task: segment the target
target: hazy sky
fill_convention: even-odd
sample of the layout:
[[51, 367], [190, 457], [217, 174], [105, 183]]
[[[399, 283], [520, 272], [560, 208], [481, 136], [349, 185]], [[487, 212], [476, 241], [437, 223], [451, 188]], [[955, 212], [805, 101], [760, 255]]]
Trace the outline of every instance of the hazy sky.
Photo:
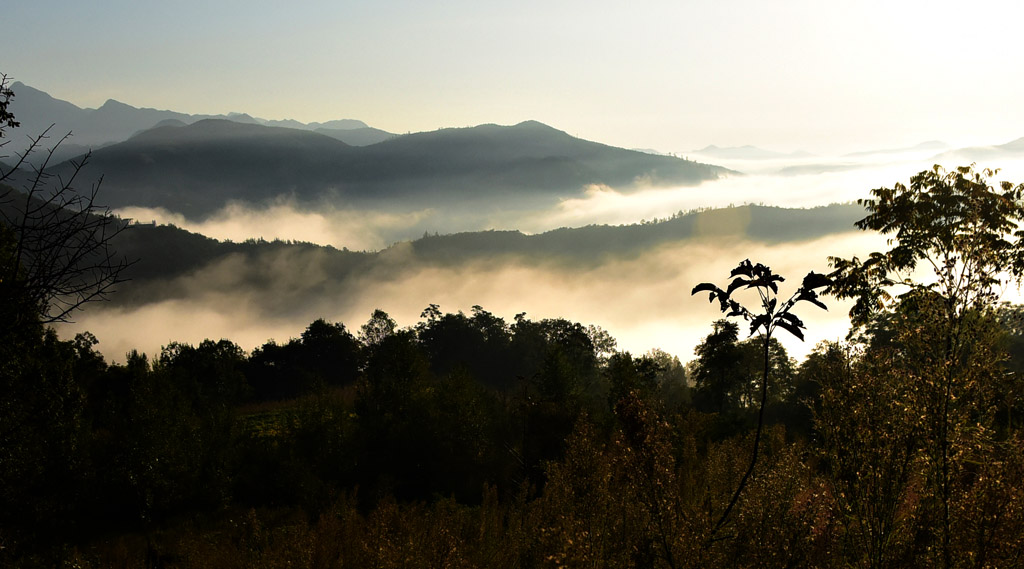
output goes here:
[[726, 146], [749, 144], [785, 151], [801, 149], [822, 153], [900, 146], [937, 138], [956, 145], [1001, 143], [1024, 136], [1024, 78], [1019, 27], [1024, 11], [1019, 3], [1006, 1], [955, 2], [736, 0], [694, 1], [402, 1], [396, 0], [291, 2], [254, 0], [98, 1], [8, 1], [3, 8], [0, 72], [83, 107], [97, 107], [110, 97], [133, 105], [195, 113], [246, 112], [269, 119], [294, 118], [306, 122], [355, 117], [382, 129], [400, 133], [491, 122], [507, 125], [533, 118], [581, 137], [626, 147], [685, 152], [711, 144]]

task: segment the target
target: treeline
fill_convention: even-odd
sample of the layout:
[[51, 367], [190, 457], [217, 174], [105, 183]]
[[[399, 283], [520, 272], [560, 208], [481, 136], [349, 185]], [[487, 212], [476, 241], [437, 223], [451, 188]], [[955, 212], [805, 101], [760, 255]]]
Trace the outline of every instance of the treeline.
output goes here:
[[[402, 330], [381, 310], [356, 330], [319, 319], [288, 343], [268, 342], [249, 354], [228, 340], [169, 345], [151, 359], [133, 351], [122, 366], [106, 364], [89, 333], [64, 342], [43, 327], [6, 333], [0, 423], [0, 557], [14, 566], [283, 566], [352, 567], [459, 566], [918, 566], [936, 564], [943, 551], [934, 530], [939, 503], [929, 482], [929, 383], [941, 345], [925, 334], [930, 312], [910, 303], [870, 325], [856, 343], [821, 345], [799, 366], [773, 341], [768, 441], [756, 475], [723, 535], [709, 536], [747, 463], [764, 340], [741, 340], [735, 323], [717, 321], [688, 367], [659, 350], [641, 357], [614, 351], [614, 340], [601, 330], [560, 319], [533, 321], [520, 314], [510, 323], [477, 306], [471, 314], [445, 313], [432, 304], [417, 325]], [[1011, 566], [1020, 561], [1024, 519], [1024, 455], [1019, 428], [1022, 403], [1016, 372], [1024, 368], [1024, 309], [1004, 305], [978, 317], [987, 370], [962, 406], [949, 502], [955, 513], [951, 548], [959, 566]]]
[[506, 498], [527, 490], [532, 496], [545, 485], [547, 464], [564, 456], [567, 437], [583, 418], [608, 431], [618, 397], [639, 389], [680, 409], [690, 400], [680, 361], [660, 351], [639, 359], [613, 352], [614, 340], [601, 330], [560, 319], [533, 321], [520, 314], [511, 324], [477, 306], [471, 314], [444, 314], [432, 304], [416, 327], [401, 329], [380, 310], [354, 334], [342, 324], [316, 320], [298, 337], [280, 345], [270, 341], [249, 354], [228, 340], [205, 341], [197, 346], [171, 343], [152, 359], [132, 351], [123, 365], [108, 365], [94, 347], [98, 340], [87, 333], [63, 342], [48, 328], [9, 330], [4, 347], [4, 412], [1, 416], [0, 529], [10, 558], [64, 544], [83, 545], [130, 528], [150, 530], [165, 527], [181, 516], [210, 515], [240, 508], [296, 508], [315, 516], [344, 496], [357, 496], [362, 511], [372, 511], [383, 499], [411, 503], [450, 497], [463, 504], [480, 504], [488, 490]]

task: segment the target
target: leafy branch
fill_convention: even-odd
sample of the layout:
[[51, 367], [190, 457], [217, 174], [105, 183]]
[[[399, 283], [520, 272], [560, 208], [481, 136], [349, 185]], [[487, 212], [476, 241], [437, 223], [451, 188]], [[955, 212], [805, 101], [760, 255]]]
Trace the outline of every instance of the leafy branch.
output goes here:
[[[772, 333], [780, 327], [803, 341], [805, 325], [792, 311], [797, 303], [805, 301], [827, 310], [826, 306], [819, 298], [817, 290], [830, 286], [832, 282], [829, 277], [812, 271], [804, 277], [801, 287], [787, 300], [778, 304], [778, 284], [786, 279], [772, 272], [770, 268], [760, 263], [754, 264], [747, 258], [731, 271], [729, 285], [723, 289], [712, 283], [701, 283], [694, 287], [691, 293], [709, 292], [709, 302], [718, 301], [722, 312], [728, 317], [739, 317], [750, 323], [749, 335], [753, 335], [761, 329], [764, 336], [764, 365], [761, 385], [762, 391], [754, 442], [750, 463], [728, 505], [713, 527], [705, 547], [716, 541], [715, 536], [727, 522], [730, 515], [754, 470], [757, 461], [764, 420], [764, 411], [767, 399], [770, 364], [769, 347]], [[761, 312], [753, 312], [732, 297], [733, 292], [752, 289], [756, 291], [761, 304]]]

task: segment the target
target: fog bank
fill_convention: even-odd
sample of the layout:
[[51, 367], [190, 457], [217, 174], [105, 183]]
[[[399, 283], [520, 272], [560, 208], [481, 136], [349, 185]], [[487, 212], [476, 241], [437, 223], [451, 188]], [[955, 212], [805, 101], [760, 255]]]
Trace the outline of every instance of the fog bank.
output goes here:
[[[152, 354], [171, 341], [197, 343], [205, 339], [227, 338], [250, 350], [273, 338], [281, 343], [297, 336], [316, 317], [342, 322], [355, 331], [377, 307], [386, 311], [402, 326], [415, 325], [422, 310], [433, 302], [446, 312], [467, 311], [477, 304], [511, 322], [516, 313], [525, 312], [530, 319], [562, 318], [602, 327], [618, 340], [620, 349], [639, 354], [658, 347], [687, 361], [715, 319], [723, 317], [705, 295], [691, 296], [690, 291], [699, 281], [725, 283], [732, 268], [745, 258], [767, 264], [787, 279], [781, 294], [792, 294], [807, 271], [827, 271], [826, 255], [862, 254], [882, 244], [876, 235], [852, 232], [809, 241], [770, 246], [745, 239], [718, 240], [709, 238], [669, 244], [630, 258], [613, 258], [589, 268], [568, 269], [542, 259], [498, 258], [444, 266], [416, 262], [408, 245], [389, 249], [381, 262], [365, 273], [340, 281], [326, 280], [317, 255], [278, 256], [243, 265], [240, 256], [231, 256], [166, 284], [188, 294], [128, 309], [93, 304], [60, 331], [65, 335], [88, 329], [100, 339], [99, 349], [112, 361], [122, 361], [127, 350], [136, 349]], [[807, 324], [807, 341], [781, 337], [793, 356], [802, 357], [821, 339], [835, 340], [845, 335], [847, 307], [829, 299], [829, 312], [806, 303], [796, 312]], [[250, 286], [247, 271], [262, 274], [265, 280], [259, 287]]]
[[[586, 186], [577, 196], [556, 201], [517, 199], [513, 196], [502, 202], [443, 204], [428, 208], [408, 206], [399, 203], [363, 208], [346, 208], [344, 204], [322, 203], [313, 208], [299, 206], [293, 199], [281, 198], [268, 207], [233, 202], [204, 221], [190, 220], [178, 213], [161, 208], [130, 207], [117, 210], [116, 214], [143, 222], [170, 224], [217, 239], [239, 241], [254, 238], [300, 241], [356, 250], [378, 251], [398, 242], [416, 239], [426, 234], [445, 234], [493, 229], [522, 231], [531, 235], [559, 228], [603, 224], [620, 225], [667, 218], [680, 212], [734, 205], [757, 204], [803, 208], [850, 202], [869, 197], [870, 189], [908, 182], [911, 175], [933, 166], [939, 158], [947, 169], [970, 163], [971, 155], [955, 151], [939, 156], [919, 152], [887, 153], [848, 157], [815, 157], [773, 160], [717, 160], [719, 164], [745, 173], [698, 185], [672, 188], [650, 187], [626, 191], [602, 185]], [[978, 163], [978, 167], [1001, 167], [997, 180], [1024, 181], [1024, 159], [1010, 157]]]

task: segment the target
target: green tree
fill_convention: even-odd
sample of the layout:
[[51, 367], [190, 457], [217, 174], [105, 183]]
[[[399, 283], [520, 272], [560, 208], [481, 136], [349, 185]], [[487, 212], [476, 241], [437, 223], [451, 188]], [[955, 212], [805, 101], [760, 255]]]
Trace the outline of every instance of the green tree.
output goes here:
[[655, 378], [661, 397], [665, 403], [666, 409], [670, 411], [681, 411], [692, 404], [692, 396], [690, 387], [687, 382], [687, 374], [685, 368], [678, 358], [658, 348], [653, 348], [643, 357], [655, 367]]
[[398, 324], [384, 311], [380, 309], [375, 309], [370, 319], [361, 327], [359, 338], [366, 347], [374, 347], [380, 344], [388, 337], [394, 334]]
[[1021, 414], [1024, 409], [1024, 305], [1001, 304], [996, 311], [996, 318], [999, 323], [1001, 331], [1000, 344], [1007, 357], [1004, 381], [999, 392], [1002, 396], [1002, 400], [999, 404], [1000, 408], [999, 420], [1006, 433], [1012, 432], [1015, 426], [1019, 427], [1021, 422]]
[[352, 383], [357, 379], [360, 354], [360, 344], [342, 323], [330, 323], [322, 319], [317, 319], [309, 325], [300, 337], [302, 349], [300, 357], [313, 374], [319, 377], [321, 381], [329, 385], [346, 385]]
[[437, 305], [431, 305], [420, 315], [427, 320], [418, 324], [416, 328], [419, 341], [430, 358], [432, 371], [440, 377], [445, 377], [456, 371], [468, 373], [474, 380], [496, 388], [507, 389], [513, 384], [515, 377], [510, 371], [509, 350], [511, 335], [505, 321], [477, 305], [472, 308], [473, 313], [471, 317], [461, 312], [441, 315]]
[[[930, 418], [935, 483], [941, 509], [938, 527], [944, 568], [952, 566], [950, 501], [952, 496], [953, 440], [960, 437], [959, 426], [966, 425], [964, 418], [984, 407], [968, 395], [993, 372], [991, 311], [1002, 285], [1011, 280], [1019, 282], [1024, 270], [1024, 233], [1018, 227], [1024, 219], [1024, 186], [1001, 181], [996, 188], [988, 180], [998, 172], [966, 165], [949, 172], [937, 165], [911, 177], [909, 186], [898, 183], [891, 188], [872, 189], [872, 198], [859, 201], [870, 213], [856, 224], [862, 230], [874, 230], [890, 237], [888, 251], [870, 253], [866, 260], [831, 258], [833, 284], [832, 291], [837, 297], [855, 299], [850, 318], [860, 328], [896, 302], [914, 303], [907, 313], [921, 315], [913, 321], [931, 328], [932, 345], [921, 344], [921, 333], [907, 342], [936, 365], [931, 372], [924, 370], [920, 358], [915, 364], [926, 381], [921, 387], [931, 391], [927, 408]], [[890, 291], [902, 286], [903, 292], [895, 298]], [[931, 275], [919, 279], [922, 268]]]
[[658, 379], [659, 365], [653, 360], [647, 357], [634, 359], [629, 352], [620, 352], [609, 357], [604, 369], [609, 385], [609, 402], [612, 411], [623, 398], [629, 396], [634, 396], [648, 401], [653, 400], [658, 392]]
[[793, 378], [795, 364], [783, 345], [775, 338], [768, 339], [764, 336], [755, 336], [738, 343], [740, 355], [740, 383], [737, 395], [739, 406], [745, 409], [755, 408], [758, 403], [758, 394], [761, 390], [764, 362], [763, 356], [766, 350], [764, 344], [767, 340], [768, 364], [770, 381], [768, 385], [768, 404], [773, 405], [788, 400], [793, 394]]
[[738, 338], [739, 328], [737, 324], [721, 318], [713, 323], [711, 333], [694, 349], [697, 359], [693, 362], [692, 373], [695, 384], [695, 404], [700, 411], [722, 413], [738, 408], [739, 393], [741, 389], [740, 382], [742, 377], [740, 351]]
[[[17, 554], [20, 545], [55, 544], [68, 537], [67, 531], [73, 528], [84, 496], [83, 471], [87, 462], [88, 434], [84, 422], [85, 394], [75, 375], [75, 356], [73, 343], [60, 341], [54, 332], [37, 324], [17, 335], [0, 342], [0, 539]], [[6, 552], [0, 551], [0, 565]]]
[[876, 349], [854, 363], [840, 347], [826, 346], [807, 359], [803, 372], [812, 377], [819, 392], [813, 414], [823, 474], [829, 491], [825, 493], [840, 531], [835, 548], [837, 554], [857, 566], [873, 568], [928, 565], [915, 549], [914, 538], [919, 527], [922, 487], [922, 432], [927, 428], [920, 411], [924, 402], [919, 384], [908, 380], [906, 372], [890, 351]]

